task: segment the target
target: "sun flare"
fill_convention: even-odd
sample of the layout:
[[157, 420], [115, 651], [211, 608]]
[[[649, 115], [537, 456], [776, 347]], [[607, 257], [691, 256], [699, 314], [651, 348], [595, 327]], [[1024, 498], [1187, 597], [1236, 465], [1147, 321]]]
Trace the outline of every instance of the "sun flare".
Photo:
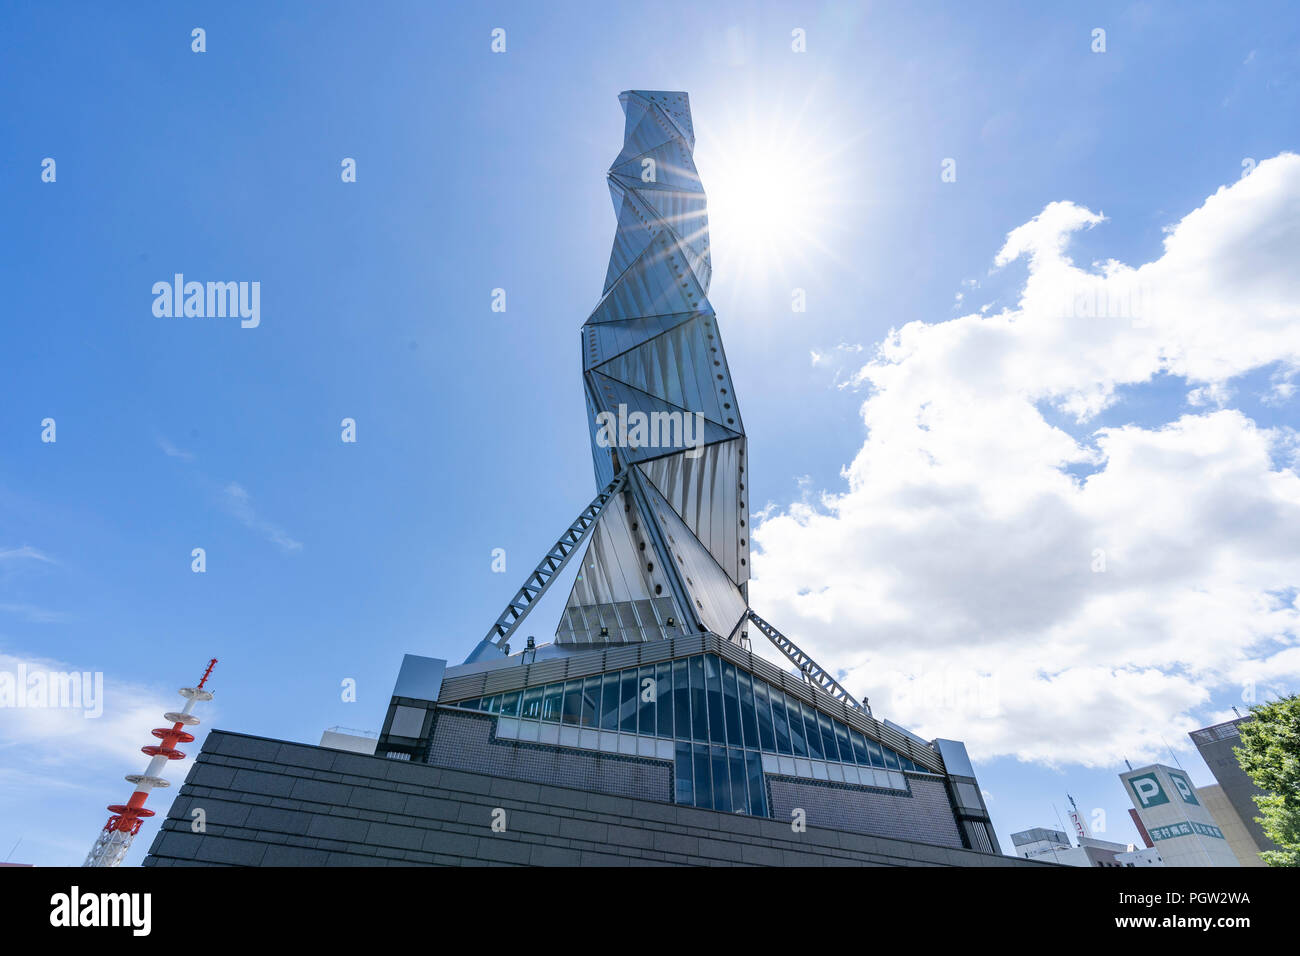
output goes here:
[[829, 232], [834, 228], [837, 191], [833, 166], [835, 151], [798, 124], [772, 122], [762, 125], [756, 123], [702, 130], [699, 146], [701, 176], [707, 184], [708, 211], [715, 275], [725, 274], [729, 280], [744, 281], [764, 277], [784, 278], [799, 272], [813, 257], [830, 253]]

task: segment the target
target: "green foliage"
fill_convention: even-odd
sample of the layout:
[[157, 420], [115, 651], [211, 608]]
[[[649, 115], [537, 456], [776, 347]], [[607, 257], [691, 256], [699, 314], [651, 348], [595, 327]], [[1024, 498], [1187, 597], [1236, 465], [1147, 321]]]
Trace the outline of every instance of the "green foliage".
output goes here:
[[1269, 838], [1282, 849], [1262, 852], [1261, 857], [1269, 866], [1300, 866], [1300, 696], [1294, 695], [1250, 708], [1253, 719], [1239, 725], [1241, 746], [1234, 748], [1239, 764], [1255, 784], [1266, 793], [1254, 798], [1262, 815], [1256, 818]]

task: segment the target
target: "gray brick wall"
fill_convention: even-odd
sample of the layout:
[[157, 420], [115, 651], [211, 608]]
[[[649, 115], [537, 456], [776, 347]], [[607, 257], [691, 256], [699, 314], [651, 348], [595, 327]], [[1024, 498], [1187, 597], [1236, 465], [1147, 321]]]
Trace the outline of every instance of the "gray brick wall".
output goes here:
[[438, 710], [433, 731], [428, 762], [433, 765], [503, 776], [545, 784], [662, 801], [672, 801], [672, 762], [650, 759], [574, 750], [508, 740], [500, 741], [491, 738], [495, 717], [466, 714], [443, 708]]
[[[145, 860], [147, 866], [223, 865], [270, 866], [470, 865], [660, 865], [683, 864], [828, 865], [1042, 865], [1005, 857], [825, 828], [813, 820], [805, 833], [797, 834], [785, 823], [395, 760], [354, 754], [214, 730], [209, 734]], [[507, 831], [494, 834], [490, 825], [494, 808], [506, 811]], [[206, 832], [191, 832], [191, 809], [206, 812]]]
[[[492, 738], [495, 717], [439, 709], [429, 755], [430, 764], [585, 790], [672, 802], [672, 762], [617, 756]], [[821, 826], [952, 847], [963, 846], [943, 781], [909, 774], [910, 794], [773, 776], [767, 776], [774, 819], [789, 823], [793, 808], [801, 808]]]
[[942, 780], [908, 775], [909, 794], [860, 787], [810, 782], [788, 777], [768, 776], [773, 816], [787, 822], [796, 808], [804, 809], [808, 824], [952, 847], [961, 847], [963, 842]]

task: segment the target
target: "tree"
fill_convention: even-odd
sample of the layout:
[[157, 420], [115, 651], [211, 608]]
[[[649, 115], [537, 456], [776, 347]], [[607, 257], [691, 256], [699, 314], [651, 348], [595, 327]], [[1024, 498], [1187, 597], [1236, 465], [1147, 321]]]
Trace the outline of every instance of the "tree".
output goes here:
[[1234, 752], [1242, 769], [1264, 793], [1253, 797], [1263, 816], [1256, 818], [1267, 836], [1282, 849], [1261, 852], [1261, 857], [1268, 866], [1300, 866], [1300, 696], [1293, 695], [1250, 708], [1253, 719], [1239, 724], [1241, 744]]

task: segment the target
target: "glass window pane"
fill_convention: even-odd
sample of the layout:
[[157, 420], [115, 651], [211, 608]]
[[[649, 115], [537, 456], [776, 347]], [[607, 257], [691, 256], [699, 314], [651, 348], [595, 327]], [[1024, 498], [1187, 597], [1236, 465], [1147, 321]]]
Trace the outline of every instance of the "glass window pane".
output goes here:
[[[724, 744], [726, 739], [724, 722], [720, 662], [715, 655], [705, 655], [704, 661], [708, 702], [709, 730], [709, 741], [716, 744]], [[715, 792], [715, 804], [718, 796]]]
[[743, 733], [743, 745], [747, 748], [756, 749], [760, 746], [753, 686], [752, 680], [747, 673], [737, 670], [739, 690], [739, 703]]
[[694, 803], [695, 807], [712, 808], [712, 791], [710, 783], [711, 776], [709, 755], [707, 746], [700, 744], [693, 744], [693, 753], [694, 773], [693, 777], [694, 791]]
[[732, 812], [732, 802], [731, 789], [729, 784], [728, 763], [725, 747], [714, 746], [709, 748], [711, 760], [713, 785], [713, 809], [727, 813]]
[[693, 761], [690, 743], [677, 743], [675, 749], [675, 803], [689, 805], [693, 803]]
[[520, 693], [516, 691], [503, 695], [502, 699], [501, 716], [513, 717], [518, 716]]
[[580, 724], [581, 711], [582, 686], [580, 681], [568, 681], [564, 686], [564, 692], [562, 716], [562, 723], [575, 726]]
[[767, 817], [766, 799], [761, 758], [757, 752], [749, 751], [745, 753], [746, 768], [748, 783], [749, 805], [751, 815], [763, 817]]
[[[768, 688], [765, 682], [755, 679], [753, 682], [758, 720], [761, 749], [768, 752], [777, 752], [777, 746], [772, 719], [771, 707], [768, 697]], [[788, 734], [787, 729], [787, 743], [784, 752], [789, 753]]]
[[785, 701], [789, 719], [792, 745], [796, 756], [806, 757], [810, 755], [806, 734], [801, 702], [787, 695]]
[[690, 699], [687, 681], [687, 662], [683, 660], [674, 661], [672, 666], [673, 680], [673, 695], [674, 729], [676, 737], [680, 739], [691, 739]]
[[743, 746], [743, 742], [740, 721], [739, 697], [736, 676], [736, 669], [731, 663], [723, 661], [722, 666], [722, 679], [724, 710], [726, 721], [727, 742], [731, 745], [736, 747]]
[[543, 688], [536, 687], [525, 690], [521, 713], [522, 717], [535, 720], [540, 719]]
[[[690, 680], [692, 733], [693, 739], [697, 741], [706, 741], [708, 737], [708, 725], [706, 699], [704, 684], [704, 662], [702, 656], [696, 656], [689, 659], [688, 663]], [[697, 791], [699, 785], [697, 776]]]
[[884, 748], [884, 756], [887, 769], [894, 770], [901, 770], [898, 756], [894, 751], [888, 748]]
[[655, 672], [655, 690], [657, 698], [656, 721], [656, 733], [658, 737], [669, 738], [673, 736], [673, 729], [674, 700], [672, 690], [671, 665], [667, 662], [656, 665]]
[[800, 702], [804, 718], [804, 727], [809, 756], [818, 759], [824, 759], [825, 755], [823, 747], [821, 734], [817, 724], [815, 711], [809, 706]]
[[600, 728], [607, 731], [618, 731], [619, 674], [615, 673], [608, 673], [603, 676], [600, 715]]
[[737, 748], [728, 748], [727, 752], [731, 783], [731, 803], [733, 812], [749, 812], [749, 803], [747, 795], [746, 773], [744, 755], [744, 751]]
[[552, 684], [545, 687], [543, 699], [542, 720], [548, 722], [559, 723], [562, 706], [563, 684]]
[[837, 742], [839, 746], [841, 762], [850, 764], [855, 763], [851, 743], [849, 737], [848, 728], [836, 720], [833, 724]]
[[[793, 742], [783, 693], [775, 688], [769, 688], [770, 700], [774, 725], [777, 752], [786, 755], [791, 755], [793, 751]], [[799, 756], [805, 756], [806, 752], [801, 741]]]
[[[818, 712], [809, 705], [803, 704], [805, 719], [805, 731], [809, 738], [810, 755], [812, 755], [813, 749], [812, 741], [814, 737], [821, 752], [821, 759], [832, 759], [825, 749], [825, 739], [818, 723]], [[833, 730], [831, 736], [833, 742]]]
[[825, 759], [838, 762], [839, 758], [838, 746], [831, 721], [828, 716], [820, 712], [816, 712], [815, 717], [820, 728]]
[[858, 764], [862, 766], [869, 766], [869, 759], [867, 755], [866, 740], [864, 736], [859, 732], [855, 730], [851, 730], [852, 747], [855, 759]]
[[620, 731], [627, 733], [636, 733], [637, 725], [637, 673], [635, 669], [629, 669], [621, 672], [621, 690], [619, 717]]
[[639, 668], [637, 689], [638, 697], [638, 732], [643, 735], [650, 736], [655, 735], [655, 725], [656, 695], [653, 665]]
[[453, 706], [460, 708], [471, 710], [477, 710], [479, 705], [479, 699], [474, 699], [472, 700], [465, 700], [457, 702]]
[[581, 725], [585, 727], [598, 727], [598, 714], [601, 692], [601, 680], [599, 676], [585, 678], [583, 685], [583, 699], [581, 719]]
[[482, 698], [480, 704], [480, 710], [489, 713], [497, 713], [499, 709], [500, 699], [499, 695], [492, 695], [494, 696]]
[[879, 744], [867, 737], [866, 743], [870, 759], [870, 763], [873, 768], [883, 769], [885, 765], [881, 748]]

